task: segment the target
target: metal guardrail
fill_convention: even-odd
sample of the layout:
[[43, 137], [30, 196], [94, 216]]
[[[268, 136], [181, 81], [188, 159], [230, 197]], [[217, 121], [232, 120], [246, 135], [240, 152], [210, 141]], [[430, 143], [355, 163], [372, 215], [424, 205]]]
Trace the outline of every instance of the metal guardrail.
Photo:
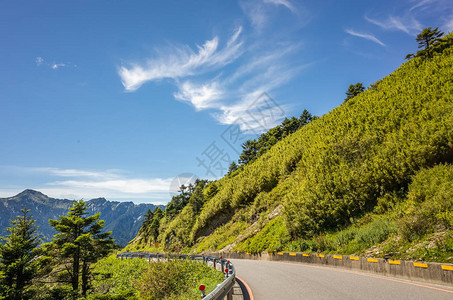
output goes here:
[[220, 284], [210, 293], [202, 298], [204, 300], [217, 300], [224, 299], [226, 296], [228, 300], [232, 299], [233, 286], [234, 286], [236, 279], [236, 273], [235, 269], [233, 265], [229, 260], [212, 256], [196, 255], [168, 254], [166, 254], [143, 252], [124, 252], [116, 255], [117, 258], [126, 259], [138, 258], [151, 260], [152, 259], [157, 259], [158, 261], [161, 259], [184, 259], [201, 260], [205, 263], [212, 262], [214, 268], [216, 269], [219, 264], [222, 271], [225, 275], [224, 281]]

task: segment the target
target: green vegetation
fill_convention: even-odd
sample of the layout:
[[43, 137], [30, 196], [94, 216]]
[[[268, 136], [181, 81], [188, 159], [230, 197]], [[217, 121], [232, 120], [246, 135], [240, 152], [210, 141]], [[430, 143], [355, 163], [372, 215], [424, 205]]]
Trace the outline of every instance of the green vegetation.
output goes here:
[[112, 232], [102, 232], [104, 225], [104, 221], [100, 220], [100, 213], [90, 216], [85, 216], [87, 208], [85, 201], [81, 200], [75, 202], [66, 216], [60, 216], [60, 220], [49, 220], [50, 224], [58, 232], [49, 247], [56, 249], [55, 253], [57, 258], [65, 267], [59, 274], [59, 280], [71, 283], [72, 289], [75, 294], [79, 293], [79, 285], [81, 281], [81, 295], [85, 296], [89, 288], [90, 272], [91, 270], [90, 265], [108, 254], [113, 248], [114, 244], [110, 236]]
[[185, 260], [172, 260], [159, 262], [153, 261], [149, 262], [142, 259], [126, 259], [124, 260], [116, 259], [114, 255], [100, 261], [94, 266], [93, 273], [95, 276], [92, 294], [88, 296], [88, 299], [200, 299], [200, 293], [198, 289], [200, 284], [204, 284], [208, 293], [214, 289], [217, 285], [223, 281], [223, 274], [199, 261]]
[[138, 295], [137, 289], [135, 288], [134, 283], [138, 281], [142, 275], [148, 268], [148, 261], [144, 259], [117, 259], [115, 255], [112, 255], [97, 262], [93, 267], [92, 273], [94, 277], [92, 284], [93, 290], [89, 298], [98, 299], [102, 299], [103, 295], [107, 295], [112, 298], [131, 299], [137, 299]]
[[[5, 237], [1, 237], [0, 252], [0, 299], [16, 300], [31, 299], [43, 300], [66, 299], [188, 299], [199, 299], [198, 285], [204, 283], [210, 293], [223, 279], [223, 274], [199, 261], [183, 260], [148, 261], [143, 259], [118, 259], [113, 254], [107, 257], [115, 248], [109, 232], [102, 232], [104, 224], [99, 215], [86, 216], [86, 201], [75, 201], [66, 216], [60, 216], [58, 220], [48, 220], [58, 232], [52, 242], [38, 246], [41, 241], [40, 236], [36, 234], [37, 227], [28, 210], [22, 210], [22, 215], [11, 221], [12, 226], [8, 230], [9, 234]], [[164, 217], [161, 210], [155, 213], [148, 211], [144, 223], [151, 226], [156, 216]], [[193, 193], [197, 193], [196, 186]]]
[[[453, 160], [453, 34], [449, 34], [445, 38], [432, 40], [428, 47], [430, 55], [419, 55], [404, 64], [394, 72], [325, 115], [301, 126], [278, 139], [274, 129], [254, 141], [249, 141], [244, 144], [239, 167], [233, 165], [229, 173], [220, 180], [203, 184], [198, 192], [190, 195], [187, 202], [196, 201], [202, 207], [187, 205], [170, 218], [166, 215], [160, 222], [157, 239], [167, 251], [199, 252], [218, 250], [230, 251], [239, 250], [253, 252], [284, 250], [314, 251], [352, 253], [378, 256], [388, 254], [404, 258], [419, 258], [437, 260], [453, 257], [451, 226], [453, 222], [447, 187], [441, 184], [448, 178], [443, 168], [450, 169]], [[147, 238], [139, 236], [128, 247], [147, 247], [137, 243]], [[431, 185], [420, 189], [427, 193], [416, 192], [422, 181]]]
[[347, 96], [344, 101], [346, 102], [347, 101], [358, 95], [364, 91], [365, 91], [365, 86], [364, 88], [363, 83], [357, 83], [355, 84], [351, 84], [345, 94]]
[[5, 244], [0, 244], [0, 298], [13, 299], [24, 299], [28, 298], [32, 295], [32, 291], [27, 289], [31, 284], [31, 282], [37, 271], [39, 264], [39, 250], [36, 248], [41, 241], [40, 237], [36, 232], [38, 228], [34, 224], [35, 222], [29, 214], [29, 210], [21, 209], [22, 215], [11, 221], [11, 227], [7, 229], [8, 233], [7, 236], [0, 239]]

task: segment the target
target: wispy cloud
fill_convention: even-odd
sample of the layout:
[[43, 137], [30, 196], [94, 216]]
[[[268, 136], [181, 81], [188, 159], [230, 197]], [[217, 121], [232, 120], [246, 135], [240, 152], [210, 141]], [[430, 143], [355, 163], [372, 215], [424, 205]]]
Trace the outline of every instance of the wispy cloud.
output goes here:
[[[195, 52], [187, 46], [175, 49], [173, 53], [151, 59], [146, 63], [142, 65], [135, 63], [131, 68], [121, 67], [119, 72], [124, 88], [128, 91], [135, 91], [148, 81], [156, 81], [163, 78], [171, 78], [178, 89], [173, 95], [176, 100], [189, 103], [198, 111], [208, 109], [212, 110], [211, 114], [219, 123], [228, 125], [238, 122], [242, 130], [258, 129], [265, 130], [276, 125], [282, 119], [275, 119], [275, 123], [270, 123], [264, 128], [247, 110], [256, 98], [264, 92], [270, 92], [292, 79], [301, 70], [311, 64], [300, 64], [295, 60], [288, 59], [301, 48], [300, 44], [289, 43], [285, 44], [275, 44], [259, 42], [249, 45], [246, 38], [242, 36], [242, 27], [236, 30], [223, 48], [219, 48], [220, 39], [216, 37], [207, 41]], [[223, 67], [231, 63], [227, 68]]]
[[264, 0], [265, 3], [269, 3], [273, 4], [277, 6], [283, 6], [289, 9], [290, 11], [295, 12], [297, 11], [293, 4], [289, 1], [285, 0]]
[[298, 14], [299, 11], [296, 7], [291, 1], [285, 0], [244, 0], [239, 2], [242, 9], [245, 14], [249, 19], [252, 25], [257, 31], [261, 31], [265, 26], [269, 22], [270, 16], [274, 11], [276, 6], [281, 7], [287, 9], [294, 14]]
[[62, 67], [70, 67], [77, 68], [77, 65], [74, 64], [69, 62], [64, 63], [48, 62], [42, 57], [37, 57], [36, 56], [35, 61], [36, 66], [40, 67], [41, 66], [45, 66], [50, 68], [54, 70], [58, 69]]
[[118, 178], [121, 176], [119, 175], [120, 171], [118, 170], [94, 171], [85, 170], [71, 169], [64, 169], [48, 167], [35, 167], [33, 168], [26, 168], [22, 169], [23, 172], [27, 172], [42, 173], [55, 176], [62, 177], [81, 177], [97, 179], [104, 179], [102, 180]]
[[408, 15], [403, 17], [390, 16], [383, 20], [373, 19], [365, 15], [365, 19], [369, 22], [380, 27], [385, 30], [397, 30], [402, 31], [410, 35], [412, 35], [420, 31], [423, 27], [419, 21], [412, 15]]
[[106, 170], [100, 171], [73, 169], [65, 169], [50, 167], [21, 167], [1, 166], [2, 170], [20, 178], [38, 178], [42, 182], [35, 186], [25, 186], [20, 189], [0, 189], [0, 196], [6, 197], [17, 193], [26, 188], [31, 188], [36, 189], [51, 197], [58, 198], [81, 199], [88, 199], [102, 197], [120, 200], [142, 199], [151, 202], [165, 202], [169, 200], [170, 196], [170, 189], [173, 178], [152, 178], [134, 177], [126, 176], [127, 172], [120, 170]]
[[243, 27], [239, 27], [234, 33], [223, 48], [219, 49], [219, 39], [217, 36], [212, 39], [207, 41], [201, 46], [197, 46], [197, 52], [187, 46], [173, 49], [169, 53], [150, 60], [144, 66], [137, 64], [133, 64], [128, 67], [122, 66], [119, 70], [119, 74], [123, 85], [127, 91], [134, 91], [141, 87], [145, 82], [157, 80], [165, 78], [177, 79], [198, 73], [214, 69], [227, 65], [241, 55], [241, 50], [242, 42], [239, 38]]
[[436, 0], [420, 0], [422, 1], [420, 1], [418, 0], [413, 2], [417, 2], [408, 10], [410, 11], [417, 10], [415, 9], [422, 8], [426, 8], [426, 5], [436, 2]]
[[351, 29], [347, 29], [345, 32], [353, 36], [354, 36], [366, 39], [378, 44], [382, 46], [386, 46], [385, 44], [373, 35], [371, 34], [360, 33], [355, 31]]
[[218, 106], [218, 100], [222, 98], [223, 93], [216, 81], [199, 85], [195, 85], [189, 81], [186, 81], [178, 86], [179, 90], [178, 92], [174, 94], [175, 99], [191, 103], [196, 109], [196, 110], [200, 110], [210, 108], [214, 108]]
[[41, 66], [43, 64], [44, 60], [42, 57], [36, 57], [35, 62], [37, 66]]

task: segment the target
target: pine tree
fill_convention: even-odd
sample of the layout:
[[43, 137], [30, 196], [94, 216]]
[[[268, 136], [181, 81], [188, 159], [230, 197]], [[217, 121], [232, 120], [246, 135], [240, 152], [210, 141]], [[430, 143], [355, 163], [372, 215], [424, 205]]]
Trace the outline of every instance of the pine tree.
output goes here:
[[41, 252], [37, 247], [42, 240], [37, 232], [38, 227], [33, 224], [37, 221], [32, 219], [32, 216], [28, 214], [30, 210], [22, 209], [22, 215], [11, 221], [12, 226], [7, 228], [8, 234], [0, 239], [4, 244], [0, 246], [0, 292], [8, 299], [28, 299], [29, 297], [26, 292], [26, 289], [30, 284], [37, 271], [37, 258]]
[[431, 27], [429, 27], [424, 29], [421, 33], [417, 35], [416, 40], [419, 44], [418, 48], [422, 48], [426, 52], [426, 56], [430, 57], [431, 54], [430, 49], [443, 35], [444, 33], [438, 30], [438, 27], [432, 30]]
[[348, 96], [344, 99], [345, 102], [361, 93], [365, 90], [365, 88], [361, 82], [354, 84], [356, 85], [351, 84], [345, 94]]
[[104, 221], [100, 219], [100, 212], [92, 216], [87, 216], [87, 209], [86, 202], [82, 200], [75, 202], [66, 216], [60, 216], [59, 220], [49, 220], [51, 226], [58, 232], [54, 237], [55, 238], [52, 242], [55, 248], [59, 250], [59, 258], [66, 266], [63, 275], [69, 275], [69, 280], [75, 293], [79, 293], [80, 281], [81, 279], [81, 291], [82, 295], [86, 295], [87, 290], [89, 289], [90, 271], [90, 265], [108, 254], [114, 247], [114, 241], [111, 237], [111, 232], [102, 232], [104, 225]]

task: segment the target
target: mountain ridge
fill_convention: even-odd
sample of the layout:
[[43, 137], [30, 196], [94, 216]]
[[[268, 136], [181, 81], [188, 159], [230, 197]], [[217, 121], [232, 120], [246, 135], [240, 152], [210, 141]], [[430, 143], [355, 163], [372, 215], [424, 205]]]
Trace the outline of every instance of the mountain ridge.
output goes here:
[[[27, 189], [14, 196], [5, 198], [0, 198], [0, 235], [4, 235], [6, 228], [10, 226], [10, 220], [21, 214], [20, 210], [25, 208], [30, 209], [30, 213], [37, 221], [36, 223], [39, 227], [39, 232], [44, 236], [44, 242], [50, 241], [55, 232], [50, 226], [48, 220], [51, 219], [57, 219], [61, 215], [66, 215], [74, 200], [52, 198], [39, 191]], [[139, 204], [135, 204], [131, 201], [124, 202], [114, 201], [110, 201], [102, 197], [92, 199], [87, 201], [88, 213], [91, 215], [101, 211], [101, 219], [105, 221], [105, 231], [112, 231], [112, 235], [118, 244], [125, 246], [137, 233], [142, 223], [144, 214], [150, 209], [153, 210], [157, 207], [165, 208], [164, 206], [144, 203]]]

